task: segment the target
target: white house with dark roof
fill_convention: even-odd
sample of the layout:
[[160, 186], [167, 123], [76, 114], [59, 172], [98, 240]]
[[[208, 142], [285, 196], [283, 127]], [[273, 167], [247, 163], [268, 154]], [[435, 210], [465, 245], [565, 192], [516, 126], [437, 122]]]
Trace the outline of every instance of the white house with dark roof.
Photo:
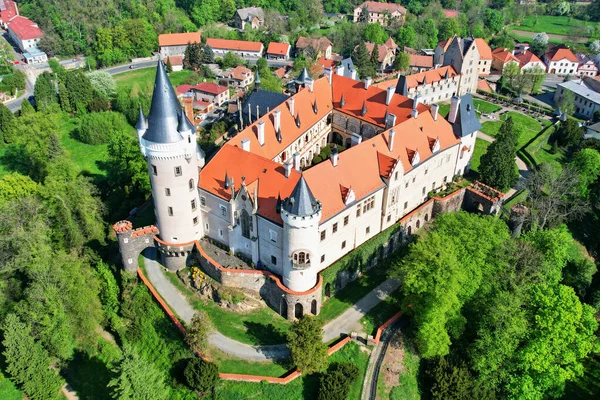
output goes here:
[[594, 90], [591, 85], [587, 85], [583, 79], [579, 80], [571, 81], [560, 83], [558, 84], [555, 92], [554, 99], [555, 105], [560, 102], [566, 91], [572, 92], [574, 96], [575, 114], [586, 119], [591, 119], [595, 111], [600, 110], [600, 92]]

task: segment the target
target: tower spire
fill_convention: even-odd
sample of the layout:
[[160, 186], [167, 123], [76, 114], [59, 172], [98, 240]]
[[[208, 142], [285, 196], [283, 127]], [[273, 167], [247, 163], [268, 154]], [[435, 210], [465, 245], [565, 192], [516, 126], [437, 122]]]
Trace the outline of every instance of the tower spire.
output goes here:
[[141, 105], [140, 104], [139, 111], [138, 121], [137, 124], [136, 123], [135, 128], [139, 131], [143, 131], [147, 129], [146, 120], [143, 113]]
[[260, 84], [261, 82], [259, 74], [258, 68], [257, 66], [255, 73], [254, 87], [254, 91], [256, 91], [260, 90]]

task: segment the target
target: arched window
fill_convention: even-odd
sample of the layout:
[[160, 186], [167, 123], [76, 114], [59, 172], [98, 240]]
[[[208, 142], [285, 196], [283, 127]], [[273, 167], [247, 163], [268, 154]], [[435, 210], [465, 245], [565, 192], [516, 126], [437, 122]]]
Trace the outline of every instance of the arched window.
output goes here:
[[303, 252], [299, 252], [298, 255], [298, 263], [300, 264], [304, 264], [306, 261], [306, 254]]
[[416, 226], [417, 229], [420, 228], [420, 220], [418, 220], [417, 219]]
[[252, 232], [252, 222], [251, 217], [245, 209], [241, 211], [241, 223], [242, 235], [247, 238], [250, 238], [251, 230]]
[[427, 215], [426, 213], [424, 218], [426, 222], [430, 219], [429, 218], [428, 213]]
[[407, 235], [411, 236], [410, 235], [412, 234], [412, 230], [411, 226], [408, 226], [407, 231]]
[[192, 191], [194, 187], [194, 181], [195, 180], [191, 179], [189, 181], [189, 190]]

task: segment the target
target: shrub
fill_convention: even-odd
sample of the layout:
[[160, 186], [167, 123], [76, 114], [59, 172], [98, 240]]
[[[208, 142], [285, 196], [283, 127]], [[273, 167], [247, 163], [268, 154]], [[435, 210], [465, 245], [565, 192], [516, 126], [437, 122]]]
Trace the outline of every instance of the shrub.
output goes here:
[[349, 363], [335, 363], [330, 366], [328, 371], [320, 377], [319, 385], [318, 400], [343, 400], [347, 399], [352, 383], [355, 381], [359, 374], [359, 370], [356, 365]]
[[187, 383], [193, 390], [200, 392], [205, 392], [212, 391], [216, 384], [219, 378], [217, 366], [213, 363], [207, 362], [200, 358], [193, 358], [188, 363], [184, 371], [184, 375]]
[[76, 132], [77, 139], [85, 143], [94, 145], [104, 143], [116, 132], [130, 130], [131, 128], [122, 114], [114, 112], [106, 111], [107, 112], [102, 112], [87, 114], [83, 115], [80, 119], [79, 126]]

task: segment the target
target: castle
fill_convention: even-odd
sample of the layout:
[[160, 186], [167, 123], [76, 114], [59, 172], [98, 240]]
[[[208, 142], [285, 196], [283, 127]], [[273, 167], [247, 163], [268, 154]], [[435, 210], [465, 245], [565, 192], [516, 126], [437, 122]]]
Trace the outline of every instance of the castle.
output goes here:
[[[141, 111], [137, 126], [141, 151], [147, 160], [157, 225], [144, 233], [153, 235], [165, 267], [172, 271], [185, 267], [199, 240], [207, 236], [237, 254], [241, 254], [282, 282], [277, 284], [290, 301], [298, 301], [304, 293], [311, 293], [313, 314], [320, 308], [320, 291], [317, 299], [313, 293], [319, 284], [319, 273], [337, 260], [382, 231], [392, 226], [428, 200], [430, 193], [444, 188], [454, 177], [468, 171], [479, 127], [470, 95], [452, 97], [448, 119], [439, 116], [437, 104], [428, 106], [419, 101], [419, 95], [412, 100], [398, 93], [399, 88], [389, 87], [385, 90], [372, 86], [370, 77], [361, 82], [325, 70], [325, 77], [313, 80], [306, 76], [297, 83], [297, 93], [253, 122], [230, 140], [207, 162], [196, 141], [196, 132], [178, 101], [169, 81], [163, 63], [159, 61], [150, 112], [147, 121]], [[117, 223], [114, 228], [120, 236], [121, 253], [126, 269], [137, 268], [137, 256], [127, 243], [135, 238], [125, 224]], [[405, 233], [409, 235], [432, 217], [428, 210], [405, 226]], [[323, 148], [337, 142], [340, 148], [332, 147], [330, 158], [312, 166], [313, 161]], [[150, 245], [146, 236], [144, 247]]]

